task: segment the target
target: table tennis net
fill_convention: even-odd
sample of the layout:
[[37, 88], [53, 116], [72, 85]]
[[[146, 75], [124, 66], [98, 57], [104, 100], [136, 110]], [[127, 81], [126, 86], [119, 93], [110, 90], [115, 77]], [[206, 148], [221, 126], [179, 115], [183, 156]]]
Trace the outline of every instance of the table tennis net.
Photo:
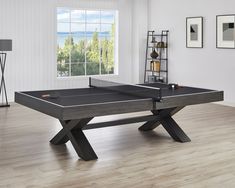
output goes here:
[[111, 91], [115, 91], [121, 93], [130, 95], [143, 98], [151, 98], [155, 101], [160, 101], [161, 99], [161, 88], [152, 87], [141, 85], [124, 84], [110, 81], [107, 81], [90, 77], [89, 80], [89, 86], [92, 87], [98, 88]]

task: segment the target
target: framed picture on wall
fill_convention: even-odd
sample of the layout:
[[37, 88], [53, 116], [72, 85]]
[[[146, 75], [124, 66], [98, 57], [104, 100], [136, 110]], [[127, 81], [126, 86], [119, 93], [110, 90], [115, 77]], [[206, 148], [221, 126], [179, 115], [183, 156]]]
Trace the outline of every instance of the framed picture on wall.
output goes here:
[[234, 28], [235, 22], [235, 15], [232, 14], [228, 15], [217, 15], [216, 18], [216, 47], [219, 48], [230, 48], [234, 49], [235, 47], [235, 32]]
[[186, 20], [186, 47], [189, 48], [203, 48], [203, 17], [187, 17]]

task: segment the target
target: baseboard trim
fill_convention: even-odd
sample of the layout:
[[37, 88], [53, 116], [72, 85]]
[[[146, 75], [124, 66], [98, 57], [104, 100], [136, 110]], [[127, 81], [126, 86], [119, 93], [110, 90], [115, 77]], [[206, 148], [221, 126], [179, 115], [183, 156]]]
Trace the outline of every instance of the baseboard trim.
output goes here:
[[222, 105], [226, 106], [235, 107], [235, 103], [231, 102], [223, 101], [219, 101], [221, 102], [213, 102], [216, 104]]

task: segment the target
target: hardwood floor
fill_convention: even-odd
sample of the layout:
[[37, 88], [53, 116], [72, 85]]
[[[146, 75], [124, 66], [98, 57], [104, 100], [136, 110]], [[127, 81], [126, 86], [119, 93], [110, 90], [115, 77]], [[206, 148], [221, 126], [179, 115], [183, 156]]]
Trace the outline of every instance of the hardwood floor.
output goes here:
[[89, 130], [85, 132], [99, 158], [97, 161], [91, 161], [87, 162], [79, 160], [75, 152], [70, 143], [63, 146], [54, 146], [49, 144], [49, 140], [59, 131], [61, 127], [58, 121], [50, 117], [16, 104], [12, 104], [11, 108], [0, 108], [0, 187], [14, 187], [18, 188], [25, 187], [69, 187], [118, 188], [163, 188], [167, 187], [176, 188], [206, 188], [235, 188], [235, 108], [214, 104], [209, 104], [193, 106], [188, 106], [173, 117], [193, 141], [188, 143], [175, 143], [161, 126], [150, 132], [139, 132], [138, 128], [141, 124], [134, 124], [105, 128]]

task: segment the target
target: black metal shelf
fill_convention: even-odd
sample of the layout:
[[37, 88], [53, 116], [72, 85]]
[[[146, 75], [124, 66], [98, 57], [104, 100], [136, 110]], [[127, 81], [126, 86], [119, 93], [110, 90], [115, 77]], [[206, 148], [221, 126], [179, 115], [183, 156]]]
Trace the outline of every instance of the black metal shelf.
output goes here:
[[[163, 78], [164, 82], [167, 83], [168, 83], [168, 39], [168, 35], [169, 31], [167, 30], [163, 30], [162, 29], [161, 34], [156, 34], [155, 31], [148, 31], [147, 36], [146, 54], [145, 63], [145, 69], [144, 80], [145, 82], [149, 82], [151, 79], [157, 81], [159, 77], [160, 78]], [[164, 70], [157, 71], [151, 70], [149, 69], [150, 65], [150, 61], [159, 61], [160, 66], [160, 68], [163, 63]], [[159, 56], [156, 58], [154, 58], [150, 57], [151, 52], [155, 49], [157, 52]], [[159, 43], [163, 43], [162, 47], [157, 47], [157, 45], [155, 45], [159, 42]]]
[[152, 61], [162, 60], [165, 61], [169, 59], [166, 58], [161, 58], [163, 59], [157, 58], [155, 59], [151, 58], [147, 58], [147, 60]]
[[[161, 48], [164, 49], [168, 48], [166, 47], [155, 47], [159, 49]], [[148, 48], [155, 48], [152, 46], [148, 46]]]
[[169, 71], [165, 70], [155, 71], [153, 70], [145, 70], [148, 72], [154, 72], [158, 73], [161, 72], [165, 72], [165, 73]]
[[152, 34], [154, 35], [150, 34], [149, 36], [162, 36], [166, 37], [168, 35], [166, 34], [162, 34], [164, 35], [160, 34]]

